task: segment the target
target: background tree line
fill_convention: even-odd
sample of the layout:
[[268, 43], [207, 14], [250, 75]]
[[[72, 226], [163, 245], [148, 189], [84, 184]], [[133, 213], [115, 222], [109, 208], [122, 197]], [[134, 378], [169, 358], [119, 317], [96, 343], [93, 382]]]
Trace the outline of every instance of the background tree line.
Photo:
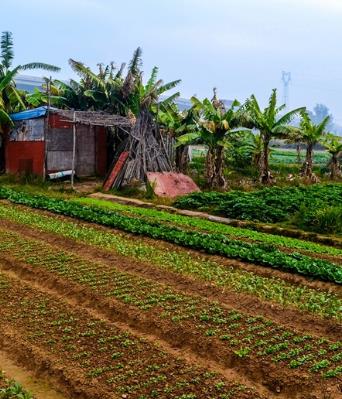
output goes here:
[[305, 146], [306, 153], [300, 174], [306, 180], [314, 183], [317, 179], [313, 171], [313, 150], [318, 143], [324, 146], [331, 155], [329, 165], [331, 178], [335, 179], [341, 176], [339, 156], [342, 151], [342, 143], [341, 138], [330, 133], [332, 119], [324, 105], [317, 105], [312, 114], [303, 107], [288, 111], [285, 106], [278, 104], [276, 89], [272, 91], [267, 107], [263, 109], [254, 95], [241, 104], [235, 99], [228, 108], [218, 97], [215, 89], [213, 99], [192, 97], [190, 110], [180, 111], [175, 102], [180, 92], [165, 96], [168, 91], [175, 88], [181, 81], [177, 80], [165, 84], [158, 76], [158, 68], [154, 67], [145, 84], [143, 77], [141, 48], [136, 48], [128, 65], [122, 63], [117, 68], [113, 62], [108, 65], [98, 64], [98, 69], [94, 72], [82, 62], [70, 59], [70, 67], [81, 77], [79, 81], [71, 80], [67, 83], [59, 80], [46, 80], [43, 92], [37, 89], [32, 93], [18, 90], [13, 79], [21, 71], [38, 68], [48, 71], [59, 71], [58, 67], [40, 62], [30, 63], [13, 67], [13, 41], [11, 32], [3, 32], [1, 38], [0, 91], [0, 128], [3, 133], [11, 127], [10, 113], [47, 104], [66, 109], [102, 111], [126, 116], [140, 120], [152, 120], [160, 126], [165, 134], [172, 135], [176, 141], [176, 166], [179, 171], [187, 173], [188, 164], [188, 145], [201, 144], [207, 149], [205, 163], [205, 182], [207, 187], [224, 189], [228, 183], [223, 169], [227, 158], [245, 159], [244, 154], [248, 153], [250, 165], [258, 169], [260, 182], [264, 184], [271, 184], [274, 180], [269, 163], [271, 140], [279, 139]]

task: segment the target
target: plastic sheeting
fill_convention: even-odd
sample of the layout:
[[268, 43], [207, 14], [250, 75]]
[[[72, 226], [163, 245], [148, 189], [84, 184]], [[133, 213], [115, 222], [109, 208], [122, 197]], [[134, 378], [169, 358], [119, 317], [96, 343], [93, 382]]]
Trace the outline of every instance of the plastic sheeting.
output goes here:
[[14, 121], [18, 121], [32, 119], [39, 118], [45, 116], [47, 112], [48, 107], [47, 106], [43, 106], [37, 108], [23, 111], [11, 114], [10, 113], [10, 118]]

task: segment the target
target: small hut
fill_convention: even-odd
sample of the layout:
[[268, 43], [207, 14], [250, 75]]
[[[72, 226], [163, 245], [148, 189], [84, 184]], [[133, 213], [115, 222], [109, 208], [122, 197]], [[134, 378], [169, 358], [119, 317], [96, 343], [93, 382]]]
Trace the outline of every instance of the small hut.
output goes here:
[[38, 108], [17, 113], [10, 115], [15, 125], [5, 139], [5, 171], [12, 174], [21, 173], [38, 175], [43, 177], [52, 173], [72, 170], [78, 177], [93, 176], [105, 176], [107, 171], [107, 138], [106, 127], [130, 127], [132, 123], [128, 118], [96, 112], [60, 110], [43, 106]]

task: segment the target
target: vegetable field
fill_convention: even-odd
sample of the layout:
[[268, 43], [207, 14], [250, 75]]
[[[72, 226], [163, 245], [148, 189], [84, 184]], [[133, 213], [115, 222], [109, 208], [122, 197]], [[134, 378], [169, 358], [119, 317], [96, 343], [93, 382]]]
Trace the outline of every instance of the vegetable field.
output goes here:
[[126, 398], [209, 399], [289, 398], [300, 399], [338, 398], [341, 394], [342, 362], [342, 291], [341, 249], [310, 242], [268, 234], [160, 211], [83, 198], [65, 199], [30, 194], [1, 187], [0, 192], [0, 341], [2, 349], [22, 366], [42, 375], [49, 375], [65, 396], [98, 399]]
[[318, 184], [309, 186], [277, 187], [269, 187], [249, 192], [238, 191], [222, 192], [214, 192], [194, 193], [180, 198], [175, 202], [175, 206], [184, 209], [192, 209], [208, 211], [229, 218], [270, 223], [282, 223], [306, 230], [321, 233], [327, 233], [342, 234], [342, 183], [330, 183], [328, 184]]

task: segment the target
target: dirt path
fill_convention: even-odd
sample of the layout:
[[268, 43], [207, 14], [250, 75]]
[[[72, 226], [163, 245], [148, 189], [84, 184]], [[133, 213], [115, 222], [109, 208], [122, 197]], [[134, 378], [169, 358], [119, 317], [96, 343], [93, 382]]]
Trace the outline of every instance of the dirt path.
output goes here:
[[70, 396], [66, 396], [57, 390], [54, 389], [51, 382], [47, 377], [41, 376], [37, 377], [32, 371], [27, 368], [20, 367], [4, 350], [0, 350], [0, 370], [4, 371], [6, 378], [13, 380], [20, 383], [24, 388], [25, 390], [29, 392], [33, 395], [35, 399], [70, 399]]

